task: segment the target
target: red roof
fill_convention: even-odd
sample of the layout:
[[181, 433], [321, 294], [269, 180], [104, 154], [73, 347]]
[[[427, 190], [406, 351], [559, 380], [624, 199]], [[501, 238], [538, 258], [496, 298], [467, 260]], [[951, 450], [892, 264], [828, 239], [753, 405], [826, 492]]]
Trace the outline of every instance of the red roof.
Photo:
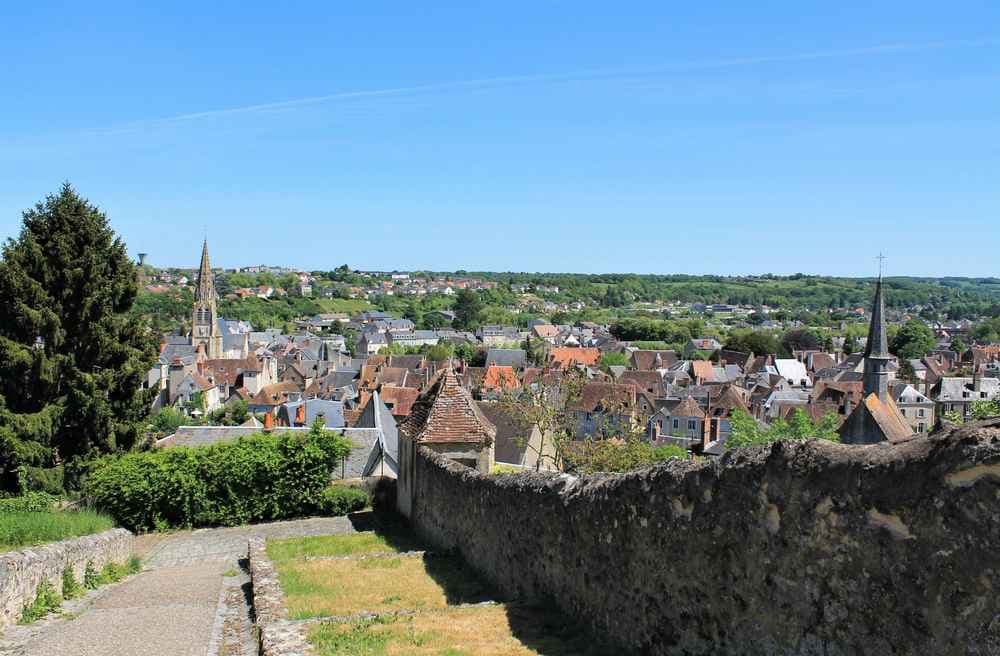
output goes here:
[[492, 390], [516, 389], [519, 385], [517, 376], [512, 366], [492, 365], [486, 369], [482, 384], [483, 389]]
[[424, 443], [468, 443], [485, 444], [492, 443], [496, 435], [496, 428], [482, 413], [467, 390], [462, 385], [453, 368], [442, 371], [428, 389], [418, 397], [409, 417], [399, 425], [402, 436]]
[[601, 355], [600, 349], [587, 347], [561, 347], [552, 349], [549, 353], [549, 361], [551, 365], [566, 369], [570, 368], [576, 365], [581, 365], [590, 366], [595, 365], [599, 362]]
[[390, 407], [391, 413], [396, 417], [406, 417], [411, 413], [412, 407], [419, 395], [419, 391], [413, 388], [384, 385], [379, 392], [383, 402]]

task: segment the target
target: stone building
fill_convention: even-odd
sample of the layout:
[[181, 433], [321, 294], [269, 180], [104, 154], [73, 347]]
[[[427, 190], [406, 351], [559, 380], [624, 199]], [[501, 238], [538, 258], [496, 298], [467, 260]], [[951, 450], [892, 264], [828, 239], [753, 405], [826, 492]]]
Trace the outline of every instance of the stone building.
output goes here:
[[210, 265], [206, 239], [204, 241], [195, 294], [195, 301], [192, 314], [191, 345], [195, 347], [202, 346], [208, 359], [215, 359], [223, 357], [223, 339], [219, 327], [217, 308], [217, 297], [214, 282], [214, 277]]
[[876, 287], [869, 332], [864, 357], [863, 390], [861, 403], [853, 410], [840, 429], [841, 442], [849, 444], [871, 444], [881, 442], [895, 442], [907, 440], [914, 435], [914, 431], [906, 419], [900, 412], [889, 391], [890, 365], [892, 358], [888, 350], [881, 276]]
[[432, 450], [460, 463], [485, 473], [489, 473], [494, 463], [494, 444], [496, 436], [496, 427], [482, 412], [453, 369], [449, 367], [440, 373], [427, 390], [421, 394], [413, 405], [409, 416], [398, 427], [403, 441], [415, 450], [417, 445], [428, 447]]

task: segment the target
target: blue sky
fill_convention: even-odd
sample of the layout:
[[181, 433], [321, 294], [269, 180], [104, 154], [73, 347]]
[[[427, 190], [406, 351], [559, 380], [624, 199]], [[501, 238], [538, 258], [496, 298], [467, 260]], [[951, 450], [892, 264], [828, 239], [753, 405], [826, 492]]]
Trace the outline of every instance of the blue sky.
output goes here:
[[888, 274], [996, 276], [1000, 238], [1000, 2], [678, 3], [535, 2], [482, 3], [175, 2], [152, 8], [148, 3], [3, 3], [0, 7], [0, 213], [0, 238], [17, 234], [22, 211], [67, 180], [104, 209], [133, 252], [148, 252], [156, 265], [195, 265], [206, 229], [214, 264], [231, 267], [264, 262], [309, 268], [411, 269], [687, 273], [813, 273], [870, 276], [878, 250], [886, 251]]

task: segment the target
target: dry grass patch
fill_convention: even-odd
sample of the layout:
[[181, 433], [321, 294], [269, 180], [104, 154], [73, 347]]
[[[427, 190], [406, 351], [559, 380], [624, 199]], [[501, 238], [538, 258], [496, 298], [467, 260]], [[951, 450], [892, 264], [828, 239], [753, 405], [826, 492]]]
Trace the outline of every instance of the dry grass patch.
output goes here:
[[366, 612], [383, 612], [408, 609], [413, 610], [435, 609], [462, 603], [473, 603], [490, 599], [489, 591], [459, 559], [445, 557], [392, 557], [355, 560], [308, 561], [276, 562], [281, 586], [286, 596], [286, 604], [293, 619], [328, 616], [343, 616]]
[[310, 630], [309, 639], [320, 656], [458, 656], [462, 655], [493, 656], [529, 656], [543, 654], [550, 656], [600, 656], [616, 653], [596, 645], [585, 635], [544, 609], [533, 607], [484, 606], [468, 608], [455, 608], [422, 613], [412, 616], [389, 617], [342, 624], [326, 623], [317, 625]]

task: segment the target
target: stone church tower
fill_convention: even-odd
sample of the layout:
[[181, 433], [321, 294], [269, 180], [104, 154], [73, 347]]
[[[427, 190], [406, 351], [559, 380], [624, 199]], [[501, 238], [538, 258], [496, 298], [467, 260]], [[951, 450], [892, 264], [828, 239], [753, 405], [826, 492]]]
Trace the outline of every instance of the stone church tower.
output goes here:
[[910, 439], [913, 435], [913, 429], [902, 415], [889, 392], [889, 367], [892, 357], [888, 348], [881, 274], [876, 285], [867, 344], [864, 354], [863, 395], [861, 402], [848, 417], [839, 430], [840, 440], [846, 444], [872, 444], [882, 442], [894, 443]]
[[223, 357], [222, 336], [219, 329], [217, 310], [217, 299], [214, 284], [214, 278], [210, 265], [206, 239], [203, 245], [192, 318], [191, 341], [191, 346], [203, 345], [207, 359], [216, 359]]

